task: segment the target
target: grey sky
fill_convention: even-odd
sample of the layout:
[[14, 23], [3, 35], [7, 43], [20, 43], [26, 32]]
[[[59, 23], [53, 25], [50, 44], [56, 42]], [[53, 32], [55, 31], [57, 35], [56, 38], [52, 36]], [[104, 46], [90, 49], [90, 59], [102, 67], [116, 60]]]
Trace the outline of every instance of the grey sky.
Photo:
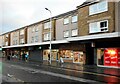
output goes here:
[[2, 32], [5, 32], [10, 31], [16, 29], [17, 29], [30, 24], [33, 23], [49, 18], [50, 16], [49, 12], [45, 10], [45, 7], [49, 8], [52, 12], [52, 16], [54, 16], [73, 10], [77, 8], [75, 7], [81, 4], [85, 1], [87, 0], [0, 0], [0, 24], [1, 22], [0, 26], [1, 30], [0, 28], [0, 34], [2, 30]]

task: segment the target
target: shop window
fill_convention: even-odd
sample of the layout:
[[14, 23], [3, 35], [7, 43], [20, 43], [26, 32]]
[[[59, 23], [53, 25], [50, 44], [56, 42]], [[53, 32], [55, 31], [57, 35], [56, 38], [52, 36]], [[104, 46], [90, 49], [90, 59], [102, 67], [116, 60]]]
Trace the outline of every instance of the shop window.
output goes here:
[[104, 65], [104, 48], [99, 48], [101, 49], [97, 49], [97, 64], [100, 65]]
[[79, 63], [83, 64], [84, 60], [83, 52], [78, 51], [74, 51], [76, 52], [73, 52], [73, 62], [75, 63]]

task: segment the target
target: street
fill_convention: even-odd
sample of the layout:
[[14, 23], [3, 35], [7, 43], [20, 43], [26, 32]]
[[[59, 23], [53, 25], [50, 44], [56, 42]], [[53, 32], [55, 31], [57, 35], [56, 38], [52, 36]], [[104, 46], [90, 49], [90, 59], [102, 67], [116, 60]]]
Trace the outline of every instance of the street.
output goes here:
[[94, 83], [101, 84], [115, 82], [120, 82], [120, 78], [115, 76], [113, 76], [102, 74], [98, 74], [87, 72], [76, 71], [64, 69], [65, 68], [56, 68], [48, 66], [44, 66], [40, 65], [31, 64], [23, 62], [22, 64], [22, 62], [16, 63], [18, 62], [13, 62], [13, 63], [10, 61], [3, 61], [3, 66], [2, 70], [3, 70], [2, 74], [2, 79], [4, 83], [3, 84], [6, 82], [12, 83], [14, 82], [27, 83], [25, 82], [30, 83], [47, 82], [67, 82], [72, 83], [72, 82], [76, 83], [80, 83], [85, 84], [83, 83], [87, 84], [86, 83], [92, 84]]
[[36, 69], [28, 68], [29, 67], [24, 67], [17, 65], [19, 66], [14, 65], [6, 64], [8, 63], [3, 63], [3, 81], [6, 82], [34, 82], [32, 83], [37, 82], [80, 82], [81, 80], [81, 83], [88, 82], [95, 82], [93, 81], [85, 80], [81, 78], [80, 80], [80, 78], [78, 79], [76, 78], [75, 80], [75, 77], [71, 77], [70, 79], [70, 76], [68, 76], [60, 74], [50, 72]]

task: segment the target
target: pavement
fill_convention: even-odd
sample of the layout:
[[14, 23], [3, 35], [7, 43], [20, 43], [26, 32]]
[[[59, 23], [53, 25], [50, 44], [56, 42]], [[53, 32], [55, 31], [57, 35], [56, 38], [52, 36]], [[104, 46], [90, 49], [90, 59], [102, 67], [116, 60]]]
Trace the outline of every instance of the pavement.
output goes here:
[[70, 74], [68, 75], [79, 77], [83, 77], [83, 74], [80, 73], [84, 73], [84, 77], [85, 79], [89, 79], [102, 82], [108, 82], [108, 80], [111, 81], [120, 82], [120, 69], [118, 68], [113, 68], [99, 67], [95, 65], [84, 65], [84, 66], [77, 64], [69, 63], [65, 63], [61, 64], [57, 61], [52, 61], [50, 65], [48, 61], [44, 61], [41, 63], [42, 62], [29, 61], [27, 62], [19, 60], [12, 60], [8, 61], [2, 60], [9, 63], [18, 64], [23, 66], [27, 66], [26, 65], [31, 67], [31, 66], [38, 69], [42, 68], [43, 69], [44, 67], [44, 70], [48, 70], [55, 73], [66, 74], [64, 75]]

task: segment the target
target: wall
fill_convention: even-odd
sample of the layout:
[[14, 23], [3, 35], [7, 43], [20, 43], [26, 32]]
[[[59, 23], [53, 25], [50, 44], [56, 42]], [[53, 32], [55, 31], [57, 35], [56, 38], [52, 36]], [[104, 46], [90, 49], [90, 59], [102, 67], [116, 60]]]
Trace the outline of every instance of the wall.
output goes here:
[[69, 24], [64, 24], [64, 17], [66, 16], [63, 16], [63, 17], [56, 20], [56, 40], [61, 40], [65, 39], [64, 36], [64, 31], [69, 30], [69, 37], [71, 37], [71, 30], [73, 29], [77, 29], [78, 27], [78, 23], [77, 22], [73, 23], [72, 22], [72, 18], [71, 20], [72, 16], [71, 14], [69, 17], [68, 15], [69, 19]]
[[89, 6], [86, 6], [78, 9], [78, 13], [79, 17], [78, 16], [79, 21], [78, 22], [79, 34], [80, 36], [89, 35], [89, 24], [90, 22], [94, 22], [108, 19], [109, 24], [108, 29], [109, 27], [109, 31], [105, 33], [110, 33], [115, 31], [115, 23], [114, 10], [115, 4], [113, 2], [109, 2], [111, 3], [108, 3], [108, 11], [106, 12], [98, 13], [100, 14], [89, 15]]

